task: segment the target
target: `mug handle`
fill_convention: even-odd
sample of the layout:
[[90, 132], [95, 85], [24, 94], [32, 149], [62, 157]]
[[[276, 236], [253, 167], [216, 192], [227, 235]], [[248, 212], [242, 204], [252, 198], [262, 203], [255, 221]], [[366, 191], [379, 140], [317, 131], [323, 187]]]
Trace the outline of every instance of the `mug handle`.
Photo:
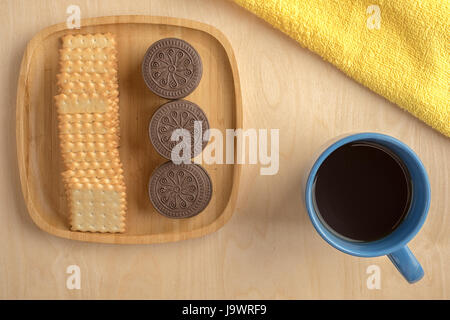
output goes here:
[[398, 250], [391, 253], [387, 255], [388, 257], [398, 270], [409, 283], [414, 283], [420, 280], [424, 276], [424, 272], [422, 267], [416, 258], [406, 245]]

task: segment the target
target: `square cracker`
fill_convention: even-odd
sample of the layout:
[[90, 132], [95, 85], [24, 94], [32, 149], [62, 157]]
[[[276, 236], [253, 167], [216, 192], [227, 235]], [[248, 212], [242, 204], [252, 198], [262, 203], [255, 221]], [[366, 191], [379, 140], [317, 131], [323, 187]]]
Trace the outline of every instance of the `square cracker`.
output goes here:
[[110, 127], [104, 125], [100, 122], [86, 123], [82, 123], [76, 122], [78, 123], [63, 123], [58, 125], [59, 131], [59, 135], [61, 140], [65, 139], [64, 135], [85, 134], [109, 134], [107, 135], [113, 134], [119, 136], [120, 132], [118, 128], [114, 126]]
[[117, 75], [117, 65], [116, 61], [87, 61], [77, 60], [73, 61], [69, 60], [60, 61], [60, 73], [93, 73], [113, 75]]
[[125, 231], [125, 212], [126, 206], [124, 196], [121, 192], [113, 190], [84, 189], [69, 190], [69, 206], [71, 210], [70, 221], [71, 229], [75, 231], [108, 232], [112, 233]]
[[118, 111], [118, 99], [109, 97], [105, 95], [96, 93], [92, 94], [88, 94], [84, 93], [80, 94], [63, 94], [58, 95], [54, 97], [57, 110], [58, 114], [73, 113], [104, 113], [109, 111], [116, 112]]
[[69, 123], [69, 124], [80, 123], [84, 123], [105, 122], [105, 127], [111, 127], [107, 124], [112, 124], [117, 125], [119, 122], [119, 117], [118, 113], [114, 109], [117, 107], [112, 107], [111, 112], [101, 113], [70, 113], [58, 114], [58, 120], [60, 124], [64, 124]]
[[69, 34], [62, 37], [62, 47], [65, 48], [115, 48], [116, 46], [115, 36], [111, 33], [107, 33], [103, 34], [98, 33], [96, 34], [75, 34], [77, 35]]
[[66, 161], [65, 164], [67, 169], [76, 171], [83, 170], [93, 170], [102, 169], [106, 170], [118, 168], [122, 168], [122, 165], [119, 158], [114, 158], [112, 159], [108, 159], [88, 161], [82, 160], [79, 161], [71, 159], [73, 161]]
[[92, 141], [92, 142], [79, 141], [77, 142], [65, 141], [64, 137], [60, 140], [63, 140], [60, 145], [61, 151], [63, 154], [67, 153], [86, 152], [107, 152], [118, 148], [118, 141], [114, 140], [105, 142], [96, 142]]
[[62, 153], [62, 156], [65, 163], [76, 162], [96, 162], [109, 161], [120, 160], [119, 153], [117, 149], [102, 151], [86, 151], [72, 152]]
[[110, 82], [99, 82], [85, 81], [87, 82], [79, 81], [66, 81], [59, 86], [59, 93], [70, 94], [98, 94], [113, 98], [118, 97], [119, 93], [118, 91], [118, 87], [117, 83], [112, 81]]
[[117, 51], [114, 47], [98, 48], [100, 47], [92, 48], [83, 48], [79, 47], [75, 48], [69, 48], [68, 47], [60, 49], [59, 53], [60, 61], [74, 61], [78, 60], [85, 61], [117, 61]]
[[63, 72], [58, 74], [57, 75], [57, 86], [61, 86], [68, 82], [75, 81], [86, 83], [100, 83], [105, 85], [110, 84], [112, 85], [117, 84], [117, 76], [114, 74], [86, 73], [88, 72], [74, 73]]

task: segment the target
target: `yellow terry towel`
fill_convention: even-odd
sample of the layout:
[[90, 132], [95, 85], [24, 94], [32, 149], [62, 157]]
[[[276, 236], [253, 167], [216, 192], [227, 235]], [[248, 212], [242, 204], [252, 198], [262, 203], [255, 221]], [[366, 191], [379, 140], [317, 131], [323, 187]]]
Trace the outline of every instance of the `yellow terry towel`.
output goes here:
[[377, 93], [385, 97], [408, 111], [445, 135], [450, 137], [449, 75], [450, 71], [450, 30], [449, 26], [450, 12], [450, 0], [444, 0], [317, 0], [233, 0], [254, 13], [336, 66], [348, 75]]

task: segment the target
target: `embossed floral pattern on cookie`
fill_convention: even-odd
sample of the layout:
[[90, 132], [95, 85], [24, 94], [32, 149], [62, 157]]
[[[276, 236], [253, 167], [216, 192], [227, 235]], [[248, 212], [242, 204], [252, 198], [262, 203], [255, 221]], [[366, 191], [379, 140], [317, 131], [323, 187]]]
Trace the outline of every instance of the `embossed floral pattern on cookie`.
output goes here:
[[171, 99], [179, 99], [184, 97], [191, 93], [198, 85], [201, 79], [203, 69], [201, 59], [197, 51], [189, 44], [181, 39], [171, 38], [166, 38], [156, 42], [149, 47], [145, 55], [142, 66], [142, 71], [145, 83], [156, 94], [164, 98]]
[[[194, 103], [184, 100], [177, 100], [165, 104], [158, 109], [153, 115], [149, 125], [149, 133], [151, 142], [160, 155], [171, 160], [172, 153], [172, 149], [182, 141], [172, 141], [172, 135], [175, 129], [184, 129], [189, 133], [191, 154], [188, 158], [193, 158], [199, 154], [205, 147], [209, 139], [209, 122], [204, 112]], [[198, 125], [195, 124], [197, 120]], [[185, 155], [178, 155], [182, 157]]]
[[157, 211], [166, 216], [172, 218], [185, 218], [195, 216], [206, 208], [211, 198], [212, 192], [212, 186], [210, 178], [206, 171], [201, 166], [194, 164], [184, 164], [176, 165], [170, 161], [165, 163], [155, 170], [150, 179], [149, 188], [150, 199]]

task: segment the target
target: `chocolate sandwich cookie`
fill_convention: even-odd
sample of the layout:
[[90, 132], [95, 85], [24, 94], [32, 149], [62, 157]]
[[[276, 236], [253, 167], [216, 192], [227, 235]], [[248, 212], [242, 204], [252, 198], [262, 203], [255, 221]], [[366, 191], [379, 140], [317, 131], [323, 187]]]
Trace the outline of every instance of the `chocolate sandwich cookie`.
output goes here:
[[[167, 103], [161, 106], [153, 115], [149, 124], [149, 134], [151, 142], [159, 154], [167, 159], [171, 159], [172, 149], [183, 140], [187, 142], [185, 136], [179, 137], [178, 141], [172, 141], [172, 134], [175, 129], [185, 129], [189, 134], [190, 142], [190, 156], [186, 158], [190, 159], [200, 154], [207, 144], [209, 137], [209, 123], [207, 117], [200, 107], [193, 103], [185, 100], [175, 100]], [[178, 155], [184, 159], [183, 153]], [[182, 150], [187, 150], [187, 148], [182, 148]]]
[[165, 38], [156, 42], [149, 47], [144, 57], [142, 65], [142, 72], [144, 80], [149, 89], [157, 95], [167, 99], [180, 99], [190, 94], [198, 85], [201, 79], [203, 70], [201, 59], [198, 53], [190, 44], [183, 40], [174, 38]]
[[206, 170], [199, 165], [195, 164], [182, 164], [176, 165], [170, 161], [163, 164], [154, 171], [150, 179], [149, 186], [149, 196], [152, 203], [156, 210], [163, 215], [170, 218], [185, 218], [192, 217], [198, 214], [206, 208], [211, 199], [212, 193], [212, 182]]

